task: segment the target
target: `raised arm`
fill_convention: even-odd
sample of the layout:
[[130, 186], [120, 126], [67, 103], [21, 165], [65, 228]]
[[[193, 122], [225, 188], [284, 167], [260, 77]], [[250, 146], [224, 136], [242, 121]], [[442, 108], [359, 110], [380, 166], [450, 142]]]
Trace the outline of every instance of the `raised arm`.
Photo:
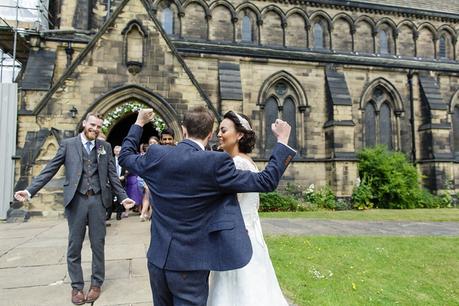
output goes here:
[[138, 149], [140, 144], [140, 140], [143, 130], [143, 126], [147, 123], [153, 121], [154, 114], [152, 109], [143, 109], [139, 111], [137, 119], [134, 125], [132, 125], [130, 129], [128, 134], [123, 141], [121, 151], [118, 160], [120, 165], [125, 168], [130, 172], [134, 173], [141, 176], [146, 168], [147, 161], [146, 160], [146, 154], [142, 155], [138, 154], [137, 147]]

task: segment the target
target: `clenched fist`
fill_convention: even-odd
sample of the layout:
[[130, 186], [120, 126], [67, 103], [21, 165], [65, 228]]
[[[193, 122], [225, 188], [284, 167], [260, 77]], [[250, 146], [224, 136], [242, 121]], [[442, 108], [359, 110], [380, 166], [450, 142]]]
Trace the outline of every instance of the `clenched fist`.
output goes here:
[[154, 117], [154, 114], [153, 109], [149, 108], [145, 108], [147, 109], [143, 109], [139, 110], [136, 122], [134, 123], [136, 124], [143, 127], [146, 124], [152, 121]]

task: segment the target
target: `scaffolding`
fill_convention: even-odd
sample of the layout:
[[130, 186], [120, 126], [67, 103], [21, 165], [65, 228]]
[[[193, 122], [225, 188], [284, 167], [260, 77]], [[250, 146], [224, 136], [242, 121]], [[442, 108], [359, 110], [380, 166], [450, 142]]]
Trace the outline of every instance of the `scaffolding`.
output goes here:
[[49, 29], [49, 25], [53, 26], [50, 18], [50, 14], [48, 9], [49, 5], [49, 0], [0, 0], [0, 83], [14, 83], [20, 71], [27, 60], [28, 55], [28, 51], [30, 47], [25, 37], [30, 34], [36, 34], [41, 31]]

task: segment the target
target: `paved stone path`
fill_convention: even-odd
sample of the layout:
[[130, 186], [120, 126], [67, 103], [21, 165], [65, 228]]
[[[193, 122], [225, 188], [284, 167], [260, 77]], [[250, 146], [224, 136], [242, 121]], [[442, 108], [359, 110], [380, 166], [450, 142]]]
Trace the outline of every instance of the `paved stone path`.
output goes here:
[[360, 221], [338, 220], [281, 219], [276, 219], [266, 218], [262, 220], [263, 230], [265, 234], [269, 234], [278, 235], [282, 234], [293, 235], [312, 235], [369, 236], [459, 236], [459, 222], [411, 222], [389, 221]]
[[[47, 220], [33, 219], [27, 223], [0, 223], [0, 305], [15, 306], [55, 305], [60, 306], [70, 305], [70, 287], [66, 269], [67, 224], [64, 219]], [[106, 279], [101, 297], [94, 305], [99, 306], [132, 305], [141, 306], [152, 305], [145, 256], [149, 241], [149, 222], [141, 223], [136, 215], [120, 221], [111, 221], [112, 226], [107, 229], [106, 248]], [[282, 234], [297, 235], [434, 235], [459, 236], [459, 222], [430, 223], [426, 222], [376, 222], [311, 220], [303, 219], [264, 219], [262, 223], [265, 234], [274, 235]], [[85, 281], [89, 282], [91, 253], [88, 240], [84, 242], [82, 258]]]

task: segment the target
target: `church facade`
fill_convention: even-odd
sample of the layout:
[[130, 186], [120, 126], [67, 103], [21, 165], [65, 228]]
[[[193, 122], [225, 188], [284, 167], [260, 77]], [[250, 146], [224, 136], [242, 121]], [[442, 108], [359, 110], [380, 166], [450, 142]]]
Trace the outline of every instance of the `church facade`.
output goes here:
[[[127, 111], [126, 105], [140, 105], [152, 107], [165, 124], [180, 135], [180, 120], [186, 109], [204, 104], [220, 118], [229, 109], [249, 115], [258, 138], [253, 156], [262, 168], [275, 141], [270, 131], [270, 123], [279, 116], [293, 126], [290, 143], [299, 153], [287, 171], [284, 180], [304, 187], [329, 185], [338, 197], [350, 196], [357, 179], [357, 154], [361, 149], [379, 144], [404, 153], [415, 163], [424, 177], [423, 184], [434, 191], [449, 189], [459, 190], [459, 28], [459, 7], [451, 0], [433, 5], [420, 0], [349, 1], [331, 0], [287, 1], [197, 0], [115, 0], [61, 0], [52, 2], [56, 29], [28, 36], [31, 49], [26, 67], [20, 78], [20, 97], [18, 115], [18, 160], [16, 170], [16, 189], [23, 189], [54, 155], [61, 139], [76, 135], [87, 112], [98, 112], [112, 118], [106, 129], [107, 138], [113, 145], [120, 143], [135, 115]], [[62, 212], [62, 185], [66, 183], [61, 172], [26, 207], [38, 213]]]

